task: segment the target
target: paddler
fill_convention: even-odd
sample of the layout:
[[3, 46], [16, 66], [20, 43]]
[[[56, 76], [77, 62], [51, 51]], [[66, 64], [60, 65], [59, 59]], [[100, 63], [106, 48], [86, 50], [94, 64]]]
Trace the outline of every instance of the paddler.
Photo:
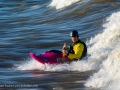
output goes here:
[[86, 56], [87, 52], [87, 47], [85, 43], [79, 39], [79, 35], [77, 31], [75, 30], [73, 30], [70, 34], [72, 42], [72, 45], [71, 43], [70, 48], [67, 48], [65, 42], [62, 50], [63, 57], [67, 59], [69, 61], [75, 60], [79, 60]]

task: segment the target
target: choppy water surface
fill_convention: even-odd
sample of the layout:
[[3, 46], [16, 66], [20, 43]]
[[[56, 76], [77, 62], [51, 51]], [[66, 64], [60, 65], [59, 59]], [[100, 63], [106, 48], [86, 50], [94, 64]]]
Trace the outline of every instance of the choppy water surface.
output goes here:
[[[0, 87], [4, 89], [16, 89], [20, 90], [23, 89], [58, 90], [99, 90], [103, 89], [108, 90], [120, 90], [119, 82], [120, 83], [120, 73], [119, 69], [120, 65], [120, 8], [120, 1], [118, 0], [58, 0], [0, 0], [0, 41], [1, 39], [0, 46], [0, 67], [1, 65], [0, 72]], [[69, 34], [72, 29], [78, 30], [81, 39], [87, 43], [88, 49], [88, 55], [85, 60], [81, 61], [73, 62], [69, 64], [52, 65], [46, 64], [48, 65], [42, 65], [36, 61], [31, 59], [29, 55], [29, 52], [41, 53], [47, 50], [56, 49], [60, 51], [64, 42], [66, 42], [68, 46], [71, 42]]]

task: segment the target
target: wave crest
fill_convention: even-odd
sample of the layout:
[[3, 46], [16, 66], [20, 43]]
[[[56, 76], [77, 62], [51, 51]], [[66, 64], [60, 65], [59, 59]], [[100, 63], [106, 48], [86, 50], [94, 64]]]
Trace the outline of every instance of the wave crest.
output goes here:
[[80, 1], [84, 1], [82, 0], [52, 0], [51, 4], [48, 6], [55, 7], [57, 9], [61, 9], [71, 5]]

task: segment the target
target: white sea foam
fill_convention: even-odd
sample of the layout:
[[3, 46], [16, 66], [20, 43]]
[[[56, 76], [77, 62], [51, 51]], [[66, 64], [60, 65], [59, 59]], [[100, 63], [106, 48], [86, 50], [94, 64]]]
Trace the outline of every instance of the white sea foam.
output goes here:
[[91, 57], [89, 58], [95, 59], [95, 57], [97, 61], [102, 61], [101, 67], [99, 71], [89, 78], [85, 85], [85, 86], [95, 88], [103, 88], [107, 90], [120, 90], [120, 68], [119, 70], [120, 64], [120, 12], [115, 12], [117, 13], [113, 13], [109, 18], [108, 17], [105, 24], [103, 25], [104, 29], [102, 33], [97, 35], [93, 38], [90, 40], [89, 44], [90, 44], [93, 46], [89, 48], [89, 52], [91, 55]]
[[32, 59], [30, 60], [28, 61], [30, 62], [24, 62], [20, 64], [17, 66], [17, 70], [36, 70], [37, 68], [37, 70], [52, 71], [83, 71], [92, 70], [94, 69], [93, 65], [94, 67], [93, 63], [87, 63], [87, 61], [75, 61], [69, 64], [68, 63], [60, 64], [53, 64], [55, 65], [51, 64], [44, 64], [44, 65], [39, 63], [38, 61]]
[[42, 64], [38, 63], [36, 60], [30, 59], [25, 60], [27, 61], [21, 62], [21, 64], [14, 65], [18, 68], [15, 69], [20, 70], [35, 70], [36, 69], [41, 70], [45, 70], [46, 67]]
[[57, 9], [61, 9], [71, 5], [78, 2], [82, 2], [84, 0], [52, 0], [51, 4], [48, 6], [55, 7]]

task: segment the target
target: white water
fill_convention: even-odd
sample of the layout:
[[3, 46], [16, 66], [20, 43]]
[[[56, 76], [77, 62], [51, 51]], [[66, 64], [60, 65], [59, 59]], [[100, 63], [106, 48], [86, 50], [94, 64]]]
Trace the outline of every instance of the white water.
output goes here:
[[120, 68], [119, 70], [120, 64], [120, 12], [115, 12], [117, 13], [113, 13], [109, 18], [108, 17], [105, 24], [103, 25], [104, 29], [102, 33], [97, 35], [93, 38], [91, 39], [89, 44], [92, 44], [92, 47], [89, 48], [89, 53], [91, 54], [91, 58], [96, 58], [97, 61], [102, 61], [101, 67], [100, 70], [97, 70], [99, 71], [89, 78], [85, 85], [85, 86], [95, 88], [103, 88], [107, 90], [120, 90]]
[[103, 88], [107, 90], [120, 90], [120, 68], [119, 70], [120, 64], [120, 12], [115, 12], [117, 13], [113, 13], [110, 17], [109, 16], [106, 20], [105, 24], [103, 24], [103, 32], [100, 33], [94, 37], [93, 37], [89, 40], [87, 44], [88, 44], [88, 52], [89, 56], [87, 58], [89, 59], [81, 61], [73, 62], [70, 64], [48, 65], [50, 64], [42, 65], [36, 61], [35, 60], [31, 60], [27, 63], [22, 64], [17, 67], [18, 70], [32, 70], [37, 69], [47, 71], [79, 71], [81, 72], [91, 70], [98, 70], [98, 72], [93, 74], [94, 75], [90, 77], [85, 84], [86, 87], [99, 88]]
[[69, 6], [73, 4], [78, 2], [82, 2], [84, 0], [52, 0], [51, 4], [48, 6], [55, 7], [57, 9], [61, 9]]
[[28, 60], [23, 62], [19, 65], [17, 65], [17, 69], [20, 70], [36, 70], [37, 68], [37, 70], [52, 71], [83, 71], [92, 70], [94, 69], [93, 65], [94, 67], [93, 63], [87, 63], [87, 61], [77, 61], [73, 62], [70, 64], [64, 63], [66, 64], [60, 64], [56, 65], [55, 63], [55, 65], [51, 64], [46, 64], [44, 65], [39, 63], [38, 61], [31, 59], [31, 61], [30, 59], [28, 63]]

